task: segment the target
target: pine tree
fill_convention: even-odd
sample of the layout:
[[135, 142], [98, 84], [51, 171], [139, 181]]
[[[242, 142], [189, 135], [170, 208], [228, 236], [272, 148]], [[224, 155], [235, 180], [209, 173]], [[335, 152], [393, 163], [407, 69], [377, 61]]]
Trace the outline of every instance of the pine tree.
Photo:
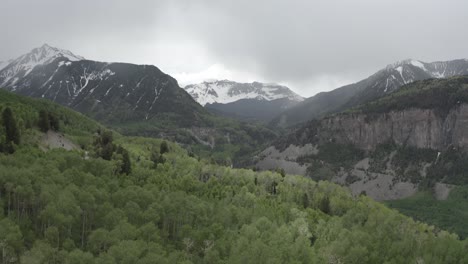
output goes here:
[[50, 129], [50, 123], [49, 116], [48, 112], [44, 110], [40, 110], [39, 115], [39, 120], [38, 125], [41, 131], [45, 133], [46, 132]]
[[59, 120], [55, 114], [49, 112], [48, 115], [49, 120], [50, 128], [55, 131], [59, 131], [60, 127], [60, 125]]
[[319, 205], [319, 209], [323, 212], [327, 214], [330, 214], [331, 211], [330, 206], [330, 201], [328, 196], [324, 196], [321, 200]]
[[12, 142], [17, 145], [20, 144], [20, 135], [15, 118], [14, 118], [12, 110], [8, 107], [3, 111], [2, 116], [3, 120], [3, 124], [5, 128], [6, 138], [6, 142], [8, 145], [11, 141]]
[[122, 163], [120, 173], [130, 174], [131, 172], [131, 163], [128, 151], [121, 146], [120, 145], [117, 149], [117, 153], [122, 155]]
[[160, 154], [163, 155], [165, 153], [169, 152], [169, 148], [167, 143], [168, 142], [164, 141], [160, 144]]
[[121, 173], [123, 173], [127, 174], [127, 175], [131, 173], [131, 163], [128, 151], [124, 149], [123, 154], [122, 152], [123, 162], [121, 169]]

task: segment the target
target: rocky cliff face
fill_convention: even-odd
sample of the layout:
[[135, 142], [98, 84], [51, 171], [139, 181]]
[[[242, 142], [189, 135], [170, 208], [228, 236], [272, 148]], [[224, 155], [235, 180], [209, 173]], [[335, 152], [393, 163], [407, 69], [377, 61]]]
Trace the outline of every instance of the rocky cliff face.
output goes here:
[[[410, 109], [380, 114], [341, 114], [328, 117], [316, 122], [310, 126], [297, 131], [286, 148], [280, 145], [270, 147], [261, 153], [256, 166], [260, 169], [271, 169], [282, 168], [288, 173], [305, 175], [314, 177], [327, 170], [326, 162], [320, 160], [321, 147], [328, 143], [343, 145], [351, 145], [365, 151], [366, 155], [360, 160], [347, 167], [342, 167], [333, 172], [328, 172], [331, 176], [327, 179], [337, 183], [348, 186], [355, 195], [365, 193], [377, 200], [390, 200], [408, 197], [416, 193], [420, 182], [425, 177], [427, 168], [436, 162], [439, 157], [449, 146], [468, 150], [468, 104], [463, 103], [453, 107], [446, 115], [440, 115], [437, 110], [425, 109]], [[433, 149], [435, 154], [429, 162], [405, 163], [404, 168], [391, 161], [396, 151], [384, 154], [380, 161], [376, 161], [373, 157], [376, 148], [391, 141], [397, 146], [413, 147], [417, 149]], [[315, 155], [323, 168], [310, 172], [309, 168], [313, 167], [314, 162], [301, 161], [301, 157], [314, 157]], [[382, 159], [384, 164], [383, 168], [377, 169], [369, 164], [382, 163]], [[412, 180], [408, 177], [412, 172], [414, 176]]]
[[[393, 142], [399, 145], [407, 145], [419, 148], [427, 148], [439, 150], [445, 149], [448, 145], [464, 148], [468, 148], [468, 104], [461, 104], [456, 106], [445, 116], [439, 115], [435, 110], [425, 109], [411, 109], [400, 111], [395, 111], [378, 115], [360, 114], [345, 114], [332, 116], [321, 120], [314, 136], [321, 142], [331, 141], [343, 144], [352, 144], [363, 150], [372, 150], [380, 144], [388, 142]], [[309, 137], [312, 135], [303, 135]]]
[[258, 155], [257, 168], [262, 169], [270, 169], [283, 168], [286, 172], [305, 175], [318, 180], [331, 180], [350, 187], [353, 193], [358, 194], [363, 192], [372, 197], [379, 200], [397, 199], [413, 195], [422, 186], [426, 188], [449, 184], [462, 185], [468, 182], [468, 76], [443, 79], [434, 79], [413, 83], [392, 94], [364, 105], [317, 120], [312, 120], [281, 139]]

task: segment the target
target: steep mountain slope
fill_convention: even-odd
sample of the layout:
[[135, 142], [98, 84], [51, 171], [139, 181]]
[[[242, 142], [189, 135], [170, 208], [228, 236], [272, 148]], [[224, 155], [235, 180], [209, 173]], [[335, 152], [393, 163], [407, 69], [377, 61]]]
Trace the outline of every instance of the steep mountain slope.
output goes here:
[[16, 59], [0, 72], [0, 82], [4, 88], [26, 96], [45, 98], [69, 107], [109, 124], [116, 122], [156, 119], [167, 113], [175, 114], [179, 118], [180, 126], [186, 126], [200, 121], [202, 115], [207, 113], [178, 86], [177, 81], [154, 66], [119, 63], [107, 63], [85, 60], [68, 52], [45, 45]]
[[468, 74], [468, 60], [463, 59], [451, 61], [427, 63], [415, 60], [405, 60], [390, 65], [367, 78], [354, 84], [347, 85], [329, 92], [320, 93], [287, 110], [275, 118], [270, 124], [274, 126], [287, 127], [331, 113], [343, 110], [379, 98], [399, 89], [403, 85], [410, 83], [414, 81], [432, 78], [443, 78]]
[[0, 61], [0, 70], [1, 70], [7, 66], [8, 64], [12, 62], [12, 60], [7, 60], [9, 61]]
[[[219, 166], [190, 155], [177, 144], [152, 138], [126, 137], [111, 133], [95, 134], [87, 128], [80, 128], [79, 123], [89, 119], [64, 107], [44, 100], [25, 98], [0, 90], [0, 108], [9, 107], [21, 128], [22, 141], [12, 154], [0, 153], [0, 202], [2, 209], [0, 216], [0, 231], [3, 263], [246, 263], [253, 259], [255, 263], [364, 263], [426, 263], [467, 263], [467, 242], [450, 233], [406, 217], [364, 196], [353, 196], [344, 188], [328, 182], [316, 182], [308, 178], [271, 172], [256, 172]], [[67, 118], [78, 117], [72, 125], [75, 133], [87, 138], [81, 148], [68, 151], [62, 148], [42, 150], [36, 143], [36, 136], [45, 134], [38, 129], [36, 113], [41, 112], [44, 106], [60, 116], [58, 122], [65, 124]], [[122, 171], [123, 160], [128, 162], [130, 170]], [[112, 155], [104, 158], [102, 144]], [[23, 127], [22, 123], [32, 123], [32, 127]], [[63, 137], [74, 138], [65, 131]], [[3, 121], [0, 134], [4, 133]]]
[[258, 125], [246, 124], [213, 115], [196, 102], [185, 90], [179, 87], [176, 80], [152, 65], [137, 65], [125, 63], [109, 63], [86, 60], [67, 51], [44, 45], [16, 59], [6, 67], [0, 71], [0, 87], [16, 93], [32, 97], [48, 99], [83, 113], [127, 135], [141, 135], [155, 137], [166, 137], [188, 146], [193, 146], [193, 150], [207, 155], [216, 154], [214, 160], [221, 162], [235, 163], [244, 157], [241, 153], [254, 151], [256, 147], [276, 137], [275, 133]]
[[75, 55], [69, 51], [63, 50], [44, 44], [43, 46], [34, 49], [30, 52], [10, 61], [10, 63], [1, 68], [0, 75], [0, 87], [10, 87], [13, 91], [17, 82], [22, 78], [27, 76], [36, 66], [40, 65], [44, 65], [48, 64], [52, 62], [57, 58], [66, 58], [70, 61], [77, 61], [82, 60], [85, 58]]
[[468, 137], [468, 77], [454, 77], [447, 79], [431, 79], [412, 83], [389, 95], [356, 108], [309, 122], [285, 137], [278, 140], [275, 145], [264, 151], [260, 158], [259, 167], [264, 169], [282, 167], [287, 171], [308, 175], [317, 179], [322, 178], [332, 180], [350, 186], [355, 193], [365, 192], [372, 197], [380, 200], [395, 199], [411, 196], [420, 188], [432, 188], [437, 183], [462, 185], [468, 183], [467, 165]]
[[206, 81], [202, 83], [189, 85], [184, 88], [199, 103], [209, 109], [215, 110], [217, 113], [221, 113], [243, 119], [254, 119], [264, 121], [268, 121], [283, 111], [295, 105], [304, 99], [285, 86], [274, 84], [266, 84], [257, 82], [249, 83], [241, 83], [225, 80], [220, 81]]

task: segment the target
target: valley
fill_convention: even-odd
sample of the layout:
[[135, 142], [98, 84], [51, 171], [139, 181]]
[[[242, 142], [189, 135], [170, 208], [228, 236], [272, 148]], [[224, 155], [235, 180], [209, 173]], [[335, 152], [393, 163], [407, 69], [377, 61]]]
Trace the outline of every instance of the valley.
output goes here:
[[[0, 200], [4, 210], [0, 215], [0, 236], [2, 240], [2, 261], [28, 263], [216, 263], [224, 262], [238, 263], [264, 255], [256, 263], [288, 262], [321, 263], [333, 258], [346, 262], [356, 262], [366, 257], [370, 263], [383, 262], [425, 261], [463, 263], [468, 261], [466, 254], [466, 240], [460, 240], [458, 236], [406, 217], [364, 195], [352, 195], [347, 189], [327, 181], [315, 181], [305, 177], [269, 171], [257, 172], [247, 169], [235, 169], [214, 164], [190, 153], [177, 144], [160, 139], [124, 136], [111, 130], [79, 113], [43, 99], [33, 99], [0, 90], [0, 109], [2, 113], [2, 133], [6, 132], [0, 155]], [[43, 138], [58, 134], [76, 147], [69, 150], [65, 145], [60, 146], [43, 145]], [[411, 203], [405, 205], [390, 205], [406, 209]]]
[[155, 66], [94, 61], [46, 44], [1, 65], [0, 72], [0, 206], [2, 263], [187, 263], [240, 263], [264, 255], [257, 263], [359, 263], [364, 257], [367, 263], [467, 263], [468, 145], [468, 64], [466, 60], [426, 63], [414, 60], [407, 60], [391, 64], [364, 80], [304, 99], [284, 85], [256, 82], [244, 83], [225, 80], [211, 81], [179, 87], [178, 81]]

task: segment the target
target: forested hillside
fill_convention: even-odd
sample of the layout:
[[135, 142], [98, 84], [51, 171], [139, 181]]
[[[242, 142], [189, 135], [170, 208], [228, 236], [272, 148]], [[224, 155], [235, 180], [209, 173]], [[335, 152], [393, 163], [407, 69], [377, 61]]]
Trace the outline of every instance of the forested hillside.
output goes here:
[[[468, 243], [449, 233], [410, 219], [364, 196], [353, 196], [343, 188], [325, 181], [316, 182], [307, 178], [269, 171], [259, 172], [222, 167], [191, 155], [175, 144], [157, 139], [124, 137], [103, 128], [82, 116], [53, 104], [0, 93], [0, 103], [3, 113], [1, 130], [2, 146], [11, 144], [13, 148], [0, 154], [0, 242], [2, 263], [438, 263], [468, 263]], [[41, 148], [41, 139], [46, 129], [80, 142], [74, 150]], [[12, 144], [10, 135], [18, 135], [20, 140]], [[18, 133], [11, 133], [11, 127], [16, 127]]]
[[[37, 98], [44, 98], [68, 107], [96, 120], [124, 135], [163, 138], [180, 143], [190, 151], [224, 165], [232, 165], [237, 167], [251, 165], [250, 157], [278, 136], [275, 132], [259, 124], [243, 122], [210, 113], [195, 101], [184, 89], [180, 88], [177, 80], [152, 65], [139, 65], [128, 63], [111, 63], [87, 60], [70, 52], [45, 44], [17, 58], [0, 70], [0, 88], [22, 95]], [[279, 86], [278, 91], [286, 90], [295, 95], [285, 87]]]

